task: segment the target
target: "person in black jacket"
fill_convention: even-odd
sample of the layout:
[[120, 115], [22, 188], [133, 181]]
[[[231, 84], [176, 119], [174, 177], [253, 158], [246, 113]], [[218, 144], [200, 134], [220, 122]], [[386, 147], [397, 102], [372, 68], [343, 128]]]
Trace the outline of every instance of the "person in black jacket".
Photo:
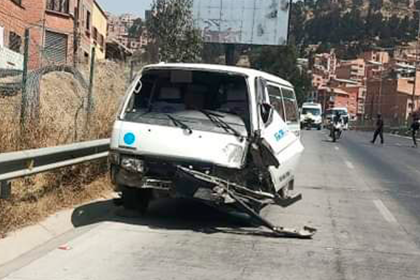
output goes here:
[[420, 126], [419, 117], [417, 116], [413, 116], [413, 121], [410, 128], [411, 128], [413, 143], [413, 147], [417, 148], [417, 144], [416, 137], [418, 130], [419, 132]]
[[384, 140], [383, 133], [384, 123], [381, 114], [379, 114], [377, 115], [376, 128], [374, 133], [373, 140], [372, 139], [371, 143], [374, 144], [376, 140], [378, 135], [379, 135], [381, 140], [381, 144], [384, 144]]

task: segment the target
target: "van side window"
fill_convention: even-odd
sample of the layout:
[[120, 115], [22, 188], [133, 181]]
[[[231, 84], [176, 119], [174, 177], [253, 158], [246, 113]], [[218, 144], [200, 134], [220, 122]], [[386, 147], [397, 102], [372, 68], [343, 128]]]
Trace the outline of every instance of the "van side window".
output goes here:
[[279, 114], [282, 119], [285, 120], [284, 107], [282, 96], [280, 89], [281, 88], [275, 87], [277, 86], [268, 85], [267, 88], [269, 96], [270, 102], [270, 103]]
[[298, 111], [297, 103], [296, 99], [295, 94], [292, 90], [284, 88], [282, 88], [283, 101], [285, 110], [286, 120], [288, 122], [297, 123], [299, 118]]

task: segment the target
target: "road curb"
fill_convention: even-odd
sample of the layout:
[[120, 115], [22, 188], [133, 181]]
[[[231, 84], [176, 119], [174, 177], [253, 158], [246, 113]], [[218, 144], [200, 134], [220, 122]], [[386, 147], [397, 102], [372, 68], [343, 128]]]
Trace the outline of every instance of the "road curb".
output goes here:
[[[97, 202], [107, 201], [115, 197], [113, 193], [110, 193], [102, 198], [87, 202], [81, 205], [78, 205], [73, 208], [60, 211], [48, 217], [37, 224], [26, 227], [10, 233], [4, 238], [0, 240], [0, 268], [8, 263], [44, 244], [74, 229], [72, 218], [75, 210], [80, 206]], [[95, 220], [103, 216], [107, 215], [107, 213], [97, 213], [89, 217], [90, 220]]]

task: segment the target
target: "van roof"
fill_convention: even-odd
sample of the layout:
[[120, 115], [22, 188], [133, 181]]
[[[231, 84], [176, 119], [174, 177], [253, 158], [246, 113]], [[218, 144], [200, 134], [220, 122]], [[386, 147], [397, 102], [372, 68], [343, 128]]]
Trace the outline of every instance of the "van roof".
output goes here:
[[261, 77], [267, 80], [284, 86], [293, 88], [293, 85], [289, 82], [281, 78], [271, 74], [261, 71], [249, 68], [222, 65], [210, 64], [188, 63], [161, 63], [155, 64], [145, 66], [144, 69], [178, 69], [201, 70], [207, 70], [221, 72], [228, 72], [236, 74], [245, 75], [252, 78], [255, 77]]

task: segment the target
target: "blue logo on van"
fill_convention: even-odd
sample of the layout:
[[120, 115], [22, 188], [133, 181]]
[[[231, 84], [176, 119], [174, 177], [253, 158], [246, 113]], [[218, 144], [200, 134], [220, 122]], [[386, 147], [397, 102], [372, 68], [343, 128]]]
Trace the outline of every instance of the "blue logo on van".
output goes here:
[[276, 141], [280, 141], [284, 136], [285, 135], [285, 131], [281, 130], [278, 131], [278, 132], [274, 134], [274, 136]]
[[128, 145], [130, 145], [134, 144], [135, 140], [135, 135], [132, 133], [126, 133], [124, 136], [124, 143]]

